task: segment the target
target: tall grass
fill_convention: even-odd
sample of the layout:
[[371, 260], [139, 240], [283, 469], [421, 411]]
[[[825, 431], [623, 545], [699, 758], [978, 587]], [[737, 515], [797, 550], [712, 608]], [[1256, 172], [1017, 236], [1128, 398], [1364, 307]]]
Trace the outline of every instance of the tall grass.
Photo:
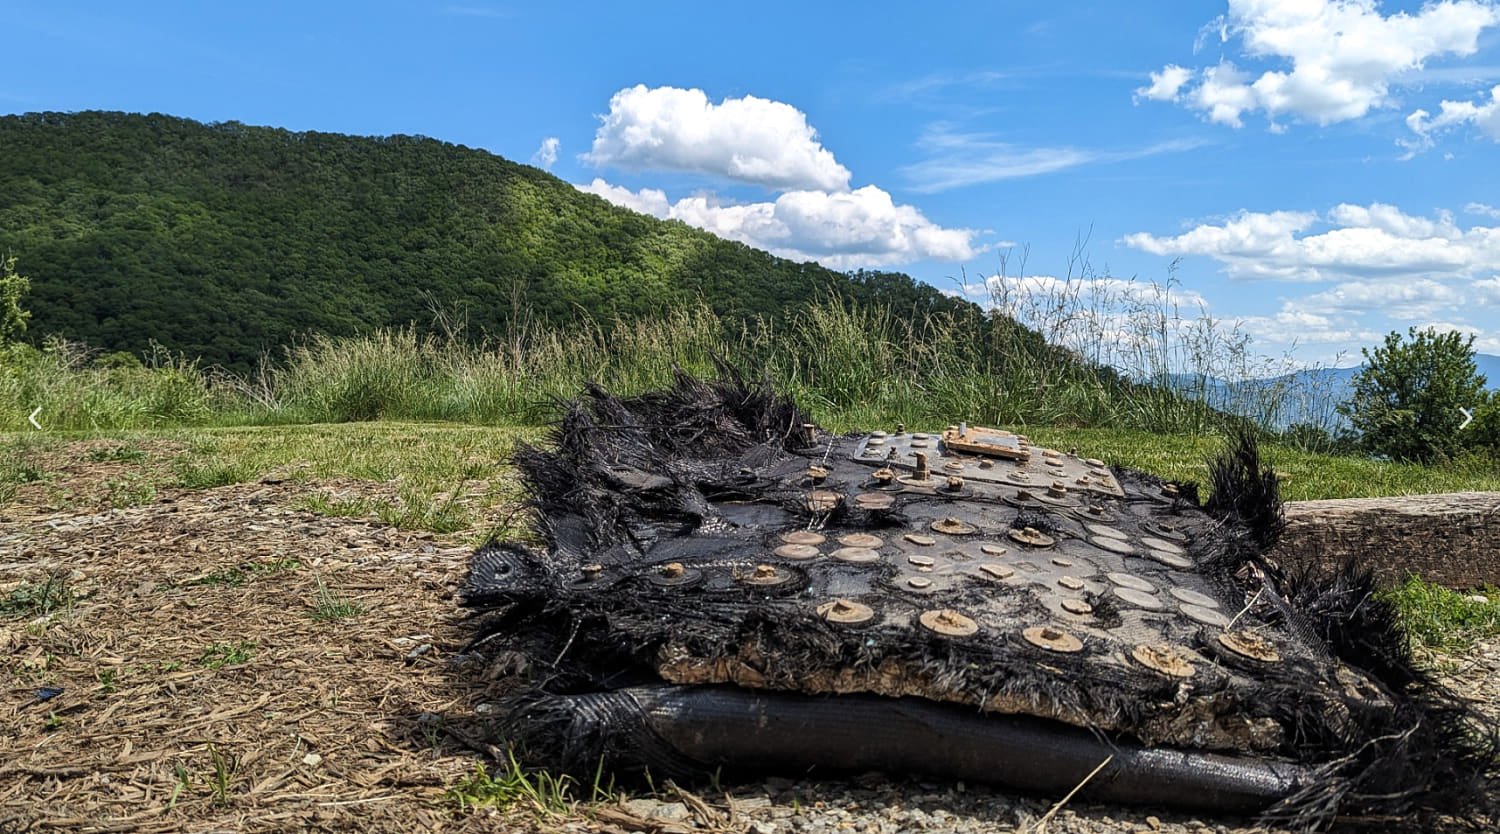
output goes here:
[[[900, 422], [929, 427], [958, 420], [1012, 426], [1114, 426], [1193, 435], [1220, 430], [1224, 415], [1182, 393], [1173, 375], [1189, 350], [1203, 360], [1220, 355], [1222, 344], [1211, 339], [1184, 343], [1181, 336], [1195, 332], [1133, 297], [1124, 317], [1063, 285], [1049, 298], [996, 295], [994, 306], [1008, 315], [914, 313], [823, 300], [794, 312], [778, 324], [729, 325], [703, 306], [665, 312], [654, 319], [582, 323], [568, 328], [524, 325], [484, 340], [468, 339], [459, 327], [428, 335], [409, 328], [383, 329], [352, 337], [315, 336], [269, 358], [243, 377], [212, 373], [160, 353], [144, 366], [105, 367], [74, 346], [58, 344], [0, 363], [0, 430], [27, 431], [27, 417], [37, 406], [46, 429], [77, 430], [181, 426], [407, 420], [524, 425], [545, 422], [590, 380], [628, 394], [668, 385], [677, 369], [712, 375], [718, 356], [791, 394], [823, 424], [841, 430]], [[1200, 360], [1198, 374], [1218, 373]]]

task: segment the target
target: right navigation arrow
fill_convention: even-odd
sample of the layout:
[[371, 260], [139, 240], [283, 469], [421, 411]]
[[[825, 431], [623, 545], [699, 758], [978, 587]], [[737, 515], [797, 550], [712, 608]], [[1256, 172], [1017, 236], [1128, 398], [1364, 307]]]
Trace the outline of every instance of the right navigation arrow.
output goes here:
[[1473, 415], [1467, 408], [1459, 407], [1459, 411], [1464, 414], [1465, 419], [1458, 428], [1461, 430], [1468, 426], [1473, 421]]

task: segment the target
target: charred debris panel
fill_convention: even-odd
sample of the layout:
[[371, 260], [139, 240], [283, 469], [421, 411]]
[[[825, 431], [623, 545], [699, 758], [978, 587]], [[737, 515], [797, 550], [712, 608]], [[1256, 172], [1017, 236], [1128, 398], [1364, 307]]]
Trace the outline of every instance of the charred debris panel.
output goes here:
[[1113, 467], [1080, 451], [1041, 448], [1020, 434], [959, 423], [932, 434], [899, 427], [840, 437], [818, 429], [788, 399], [727, 374], [720, 382], [681, 377], [672, 389], [625, 399], [595, 388], [570, 407], [548, 449], [524, 448], [515, 457], [531, 491], [542, 548], [492, 544], [474, 554], [463, 603], [479, 613], [474, 651], [522, 668], [523, 683], [502, 708], [493, 733], [536, 766], [693, 779], [708, 775], [878, 770], [974, 780], [1060, 795], [1108, 760], [1085, 788], [1092, 798], [1255, 815], [1310, 829], [1341, 815], [1389, 815], [1417, 821], [1434, 811], [1485, 820], [1495, 729], [1413, 667], [1394, 613], [1373, 597], [1370, 578], [1353, 569], [1318, 577], [1286, 575], [1265, 557], [1282, 526], [1275, 479], [1246, 435], [1210, 465], [1213, 499], [1200, 506], [1196, 488]]

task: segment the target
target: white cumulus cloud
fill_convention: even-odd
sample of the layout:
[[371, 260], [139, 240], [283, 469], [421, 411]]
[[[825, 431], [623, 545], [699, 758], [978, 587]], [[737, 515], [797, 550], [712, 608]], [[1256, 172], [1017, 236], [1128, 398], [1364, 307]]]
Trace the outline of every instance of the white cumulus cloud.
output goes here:
[[1238, 42], [1242, 60], [1268, 62], [1272, 67], [1255, 74], [1222, 57], [1217, 65], [1194, 71], [1172, 64], [1151, 75], [1151, 85], [1136, 90], [1136, 99], [1171, 100], [1198, 111], [1211, 121], [1240, 128], [1246, 113], [1262, 112], [1277, 130], [1279, 116], [1325, 125], [1365, 117], [1371, 110], [1392, 105], [1391, 86], [1424, 68], [1429, 60], [1450, 56], [1463, 57], [1476, 53], [1481, 32], [1500, 22], [1500, 11], [1491, 0], [1447, 0], [1425, 3], [1416, 13], [1398, 12], [1383, 15], [1377, 0], [1229, 0], [1227, 13], [1217, 21], [1222, 43]]
[[745, 203], [726, 202], [713, 195], [696, 195], [669, 202], [664, 192], [654, 189], [631, 190], [597, 179], [581, 189], [621, 206], [662, 218], [679, 220], [725, 238], [742, 242], [794, 260], [813, 260], [833, 268], [893, 266], [925, 259], [962, 261], [981, 251], [974, 242], [977, 231], [942, 227], [930, 221], [915, 207], [895, 203], [889, 194], [873, 185], [847, 191], [792, 190], [781, 194], [773, 201]]
[[1423, 109], [1416, 110], [1407, 117], [1406, 123], [1419, 139], [1409, 147], [1416, 149], [1432, 145], [1436, 135], [1466, 125], [1471, 125], [1493, 141], [1500, 142], [1500, 84], [1489, 90], [1489, 101], [1441, 101], [1438, 114], [1434, 116]]
[[556, 137], [547, 137], [542, 142], [539, 148], [531, 157], [532, 164], [544, 169], [549, 169], [556, 161], [560, 146], [560, 140]]
[[1442, 212], [1431, 218], [1408, 215], [1391, 205], [1376, 203], [1366, 206], [1340, 204], [1323, 216], [1310, 212], [1240, 212], [1220, 223], [1204, 223], [1175, 236], [1159, 236], [1144, 232], [1124, 236], [1123, 244], [1157, 255], [1207, 256], [1221, 262], [1231, 277], [1311, 281], [1389, 277], [1444, 279], [1471, 279], [1500, 270], [1500, 227], [1481, 226], [1461, 227], [1450, 213]]
[[584, 159], [595, 166], [614, 166], [630, 170], [680, 171], [711, 175], [777, 189], [847, 191], [851, 174], [819, 141], [817, 134], [801, 111], [786, 103], [750, 96], [711, 102], [703, 90], [639, 85], [617, 91]]

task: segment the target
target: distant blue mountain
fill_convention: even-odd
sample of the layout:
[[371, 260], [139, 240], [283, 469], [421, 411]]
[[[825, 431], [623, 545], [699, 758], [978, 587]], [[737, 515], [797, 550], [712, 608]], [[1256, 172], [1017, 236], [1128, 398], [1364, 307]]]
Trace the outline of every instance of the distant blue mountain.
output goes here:
[[[1187, 374], [1172, 375], [1171, 382], [1180, 391], [1200, 398], [1219, 409], [1267, 423], [1279, 429], [1298, 423], [1308, 423], [1330, 430], [1343, 426], [1346, 422], [1336, 408], [1352, 396], [1352, 382], [1360, 367], [1312, 369], [1274, 377], [1235, 382]], [[1500, 355], [1476, 354], [1475, 363], [1479, 373], [1484, 376], [1488, 390], [1500, 390]]]

